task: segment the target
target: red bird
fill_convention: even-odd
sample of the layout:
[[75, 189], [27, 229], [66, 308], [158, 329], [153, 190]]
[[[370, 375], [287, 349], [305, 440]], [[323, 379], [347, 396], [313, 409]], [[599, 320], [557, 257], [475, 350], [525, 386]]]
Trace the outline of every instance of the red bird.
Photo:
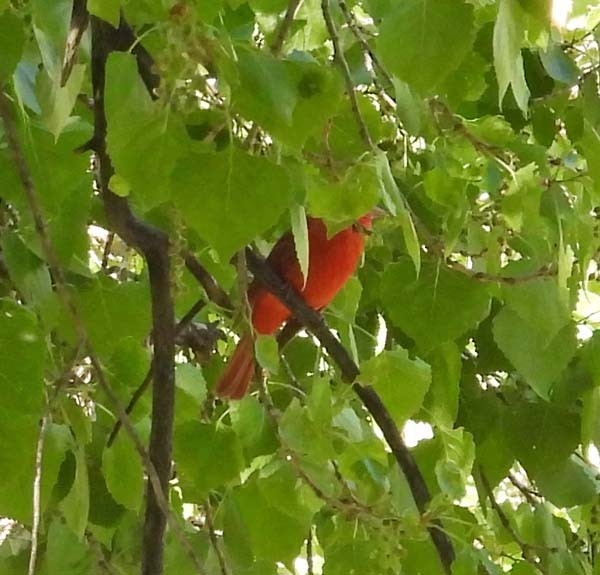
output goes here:
[[[322, 219], [308, 217], [307, 221], [308, 227], [309, 261], [308, 276], [305, 283], [296, 254], [294, 240], [291, 232], [286, 233], [275, 245], [266, 260], [278, 274], [301, 294], [308, 305], [314, 309], [320, 310], [329, 304], [355, 270], [364, 248], [364, 231], [371, 229], [373, 219], [381, 214], [378, 208], [358, 219], [358, 224], [344, 229], [328, 239], [326, 226]], [[241, 399], [247, 392], [255, 370], [253, 336], [249, 333], [243, 336], [228, 363], [216, 387], [216, 394], [222, 398]], [[260, 284], [253, 282], [248, 291], [248, 300], [252, 309], [252, 323], [255, 331], [259, 334], [273, 334], [291, 315], [290, 310]]]

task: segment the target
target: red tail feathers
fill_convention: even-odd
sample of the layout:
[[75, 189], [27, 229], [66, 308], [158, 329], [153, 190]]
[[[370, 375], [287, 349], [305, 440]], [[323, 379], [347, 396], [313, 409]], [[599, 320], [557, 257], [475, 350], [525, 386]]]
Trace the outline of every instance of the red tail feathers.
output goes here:
[[250, 385], [255, 369], [253, 340], [250, 334], [245, 334], [239, 342], [223, 373], [220, 378], [216, 388], [216, 395], [222, 398], [239, 399], [244, 397]]

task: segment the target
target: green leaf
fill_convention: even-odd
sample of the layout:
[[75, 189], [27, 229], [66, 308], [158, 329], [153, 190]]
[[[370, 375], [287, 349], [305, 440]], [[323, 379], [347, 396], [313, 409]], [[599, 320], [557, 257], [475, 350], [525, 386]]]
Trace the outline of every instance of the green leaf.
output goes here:
[[[257, 559], [261, 559], [289, 564], [297, 557], [311, 524], [312, 511], [303, 500], [304, 488], [298, 485], [295, 475], [285, 466], [269, 476], [259, 478], [255, 475], [241, 486], [235, 489], [226, 502], [224, 540], [227, 548], [238, 545], [236, 538], [243, 537]], [[227, 528], [234, 523], [236, 518], [241, 525], [242, 532], [237, 534]]]
[[292, 232], [294, 240], [295, 251], [305, 284], [308, 276], [309, 268], [309, 252], [308, 229], [305, 208], [301, 205], [297, 204], [293, 204], [290, 209], [290, 215]]
[[596, 387], [584, 393], [582, 397], [583, 406], [581, 415], [582, 419], [582, 443], [585, 446], [592, 442], [597, 445], [600, 444], [600, 387]]
[[417, 275], [420, 273], [421, 259], [421, 248], [412, 217], [407, 203], [405, 199], [402, 195], [393, 177], [387, 156], [383, 151], [378, 151], [375, 156], [375, 161], [381, 187], [381, 192], [386, 206], [392, 215], [397, 215], [403, 235], [408, 253], [414, 264]]
[[0, 54], [2, 54], [0, 61], [0, 84], [6, 83], [10, 78], [20, 60], [25, 42], [25, 36], [23, 32], [23, 25], [19, 18], [10, 12], [0, 14]]
[[590, 503], [597, 497], [598, 487], [594, 471], [575, 456], [572, 456], [556, 465], [547, 466], [536, 471], [532, 476], [541, 494], [557, 507], [567, 508]]
[[276, 338], [270, 335], [261, 335], [259, 334], [255, 341], [255, 355], [257, 360], [262, 367], [272, 373], [278, 373], [279, 369], [279, 347]]
[[[2, 455], [0, 459], [0, 470], [5, 478], [0, 487], [0, 514], [18, 520], [25, 525], [31, 525], [33, 515], [32, 500], [32, 486], [34, 481], [36, 449], [39, 432], [39, 411], [28, 416], [19, 413], [18, 409], [14, 408], [9, 415], [4, 414], [4, 409], [0, 409], [0, 431], [1, 435], [0, 446]], [[49, 423], [46, 430], [42, 460], [41, 493], [40, 509], [42, 513], [48, 506], [70, 438], [70, 433], [66, 426]]]
[[523, 16], [517, 0], [500, 0], [497, 19], [495, 23], [493, 40], [494, 52], [494, 65], [498, 82], [499, 96], [499, 102], [501, 106], [509, 85], [511, 86], [516, 101], [520, 109], [526, 114], [530, 93], [525, 80], [521, 47], [524, 39]]
[[[175, 427], [174, 442], [174, 458], [176, 462], [183, 492], [187, 501], [202, 502], [210, 490], [229, 482], [236, 478], [243, 467], [242, 449], [237, 435], [229, 428], [223, 425], [219, 426], [192, 421], [188, 421]], [[217, 460], [220, 465], [214, 465]]]
[[[27, 126], [27, 137], [22, 140], [27, 165], [32, 177], [42, 212], [46, 222], [50, 238], [62, 265], [69, 269], [75, 268], [79, 272], [88, 268], [80, 262], [87, 262], [88, 257], [89, 239], [87, 233], [87, 226], [92, 195], [92, 178], [89, 168], [89, 158], [82, 154], [75, 154], [74, 149], [84, 143], [91, 135], [89, 126], [75, 120], [61, 135], [58, 141], [47, 131], [31, 123]], [[21, 236], [28, 247], [41, 257], [42, 251], [38, 235], [20, 181], [10, 179], [12, 168], [6, 168], [0, 160], [0, 177], [3, 181], [3, 196], [6, 201], [12, 203], [19, 211], [22, 219], [19, 229]]]
[[195, 365], [188, 363], [176, 365], [176, 374], [175, 383], [178, 388], [185, 392], [187, 397], [193, 399], [198, 409], [204, 403], [207, 393], [207, 388], [205, 379], [201, 368]]
[[[577, 343], [575, 326], [571, 323], [562, 328], [554, 335], [548, 335], [531, 324], [509, 308], [504, 308], [495, 318], [493, 328], [494, 339], [499, 347], [516, 369], [533, 389], [537, 393], [544, 398], [548, 398], [553, 385], [567, 366], [575, 352]], [[538, 322], [542, 322], [543, 318], [538, 318]]]
[[[183, 130], [166, 107], [159, 102], [153, 102], [139, 75], [135, 55], [121, 53], [112, 53], [107, 61], [105, 102], [107, 121], [107, 147], [116, 172], [131, 187], [131, 199], [145, 212], [170, 198], [169, 179], [182, 150]], [[123, 193], [124, 184], [119, 187]]]
[[566, 54], [558, 44], [550, 42], [547, 49], [540, 52], [540, 57], [545, 69], [552, 78], [569, 86], [573, 85], [577, 82], [580, 73], [578, 68], [571, 58]]
[[140, 509], [144, 492], [144, 471], [140, 457], [129, 437], [124, 433], [120, 433], [110, 447], [105, 447], [102, 457], [102, 469], [107, 488], [115, 500], [126, 508], [136, 511]]
[[307, 199], [311, 215], [325, 219], [329, 222], [338, 223], [341, 227], [354, 222], [367, 213], [374, 207], [378, 200], [380, 187], [375, 167], [372, 162], [361, 162], [347, 170], [341, 181], [332, 182], [316, 177], [310, 178], [307, 184]]
[[[426, 353], [441, 344], [456, 339], [474, 327], [488, 315], [490, 302], [487, 286], [459, 272], [447, 269], [442, 263], [428, 262], [423, 264], [420, 276], [417, 280], [410, 261], [404, 260], [388, 266], [383, 275], [381, 289], [381, 299], [393, 323], [399, 327], [418, 344], [422, 352]], [[461, 308], [456, 308], [459, 301]]]
[[305, 408], [301, 406], [296, 398], [288, 406], [279, 421], [279, 433], [283, 444], [299, 454], [308, 456], [315, 462], [324, 463], [336, 456], [332, 443], [331, 422], [326, 420], [318, 420]]
[[472, 436], [462, 428], [454, 429], [442, 427], [438, 429], [443, 449], [443, 457], [436, 462], [435, 471], [438, 482], [443, 492], [455, 500], [464, 496], [466, 491], [466, 484], [471, 472], [475, 456], [475, 446]]
[[46, 330], [50, 329], [56, 325], [58, 313], [58, 302], [52, 287], [51, 277], [47, 265], [29, 250], [18, 233], [6, 231], [1, 235], [0, 244], [5, 263], [11, 280], [21, 293], [40, 316]]
[[68, 31], [72, 7], [72, 0], [58, 0], [51, 2], [44, 0], [32, 0], [31, 5], [33, 20], [33, 28], [45, 70], [52, 78], [56, 79], [60, 77], [64, 50]]
[[74, 398], [64, 397], [61, 403], [61, 408], [65, 418], [78, 444], [85, 445], [90, 443], [92, 439], [92, 420], [80, 405], [77, 404]]
[[474, 39], [473, 10], [471, 5], [461, 0], [406, 0], [398, 3], [393, 3], [391, 9], [382, 20], [377, 41], [378, 52], [391, 73], [421, 92], [429, 92], [438, 84], [454, 69], [458, 67], [472, 46]]
[[77, 446], [74, 452], [76, 463], [75, 477], [69, 493], [62, 501], [60, 505], [62, 511], [67, 525], [80, 541], [82, 540], [87, 526], [90, 501], [88, 473], [85, 449], [83, 446]]
[[223, 261], [227, 261], [230, 256], [276, 223], [285, 209], [291, 205], [292, 195], [287, 175], [284, 169], [261, 157], [252, 156], [232, 148], [224, 152], [216, 154], [197, 154], [189, 155], [179, 163], [173, 178], [173, 198], [186, 223], [215, 248]]
[[250, 460], [258, 456], [272, 453], [277, 449], [278, 443], [272, 423], [264, 406], [254, 396], [246, 396], [243, 400], [234, 403], [230, 406], [232, 426], [236, 433], [243, 447], [248, 459]]
[[46, 353], [43, 335], [38, 325], [34, 315], [25, 308], [9, 301], [0, 301], [0, 409], [6, 409], [5, 418], [9, 413], [22, 414], [33, 414], [36, 418], [41, 412], [43, 397], [43, 372], [45, 365]]
[[312, 389], [308, 398], [307, 405], [312, 421], [324, 425], [327, 429], [332, 423], [332, 395], [330, 383], [327, 379], [314, 377], [312, 384]]
[[504, 435], [517, 458], [530, 473], [536, 473], [559, 466], [573, 453], [580, 441], [579, 418], [565, 409], [554, 405], [542, 402], [532, 403], [522, 402], [506, 411], [504, 418]]
[[427, 172], [424, 176], [423, 180], [425, 192], [430, 199], [437, 204], [453, 211], [460, 208], [465, 203], [466, 197], [465, 181], [458, 178], [454, 178], [440, 169], [434, 169]]
[[89, 575], [94, 567], [95, 560], [93, 555], [88, 546], [74, 535], [72, 531], [63, 523], [59, 517], [55, 517], [49, 527], [47, 537], [45, 560], [46, 573], [63, 573], [71, 575]]
[[120, 0], [89, 0], [87, 7], [90, 13], [110, 23], [114, 28], [118, 28], [120, 19]]
[[131, 187], [128, 181], [119, 174], [113, 174], [109, 181], [109, 187], [111, 191], [115, 194], [120, 197], [128, 197], [131, 192]]
[[399, 426], [419, 410], [431, 383], [431, 370], [430, 366], [418, 358], [411, 360], [406, 350], [399, 348], [392, 351], [385, 351], [373, 358], [361, 364], [361, 370], [360, 379], [362, 383], [374, 386]]
[[38, 101], [40, 105], [42, 113], [42, 118], [45, 126], [54, 136], [56, 141], [61, 133], [69, 123], [70, 116], [79, 94], [83, 83], [85, 72], [85, 65], [77, 64], [73, 66], [68, 80], [65, 86], [61, 87], [60, 82], [60, 78], [51, 78], [49, 75], [41, 73], [37, 75], [37, 85]]
[[421, 134], [422, 124], [426, 115], [426, 109], [422, 101], [411, 90], [409, 85], [395, 77], [392, 78], [396, 99], [396, 112], [398, 117], [410, 134], [417, 135]]
[[243, 48], [238, 51], [237, 69], [239, 76], [240, 90], [234, 94], [234, 104], [240, 111], [243, 116], [256, 121], [268, 130], [280, 131], [291, 127], [293, 119], [293, 114], [298, 95], [289, 72], [289, 66], [284, 62], [264, 52]]
[[249, 3], [252, 8], [255, 12], [272, 13], [280, 13], [285, 10], [288, 4], [286, 0], [250, 0]]
[[320, 139], [321, 135], [327, 128], [328, 122], [339, 110], [342, 102], [343, 92], [343, 82], [339, 75], [329, 68], [310, 61], [303, 61], [299, 59], [288, 64], [298, 97], [293, 114], [293, 123], [292, 128], [276, 134], [281, 140], [294, 148], [300, 148], [309, 138]]
[[522, 230], [524, 226], [531, 225], [538, 222], [542, 189], [540, 183], [541, 179], [537, 171], [537, 167], [534, 163], [530, 163], [517, 171], [509, 185], [502, 201], [502, 208], [503, 214], [508, 224], [514, 229], [518, 231]]
[[571, 322], [571, 313], [561, 295], [556, 280], [548, 278], [541, 278], [533, 281], [503, 287], [503, 294], [506, 305], [530, 325], [531, 329], [542, 332], [549, 342], [561, 329]]
[[542, 145], [546, 147], [550, 147], [556, 134], [556, 117], [550, 108], [546, 106], [535, 106], [532, 111], [532, 126], [534, 135], [537, 141]]
[[584, 153], [586, 158], [587, 168], [589, 174], [593, 181], [593, 186], [592, 190], [596, 201], [600, 196], [600, 134], [597, 128], [593, 126], [587, 121], [585, 121], [583, 135], [580, 144]]
[[331, 304], [328, 305], [328, 310], [332, 311], [335, 316], [350, 324], [354, 323], [361, 298], [363, 290], [360, 280], [354, 276], [349, 278], [342, 288], [335, 297]]
[[455, 422], [458, 411], [461, 370], [461, 355], [458, 346], [452, 342], [448, 342], [433, 350], [426, 358], [431, 367], [432, 379], [427, 399], [425, 403], [434, 423], [451, 428]]
[[130, 338], [140, 342], [147, 336], [150, 330], [150, 319], [148, 287], [145, 282], [134, 282], [120, 283], [111, 279], [101, 276], [88, 287], [79, 291], [77, 295], [77, 301], [79, 312], [83, 319], [89, 339], [97, 353], [105, 357], [109, 356], [117, 347], [122, 340]]

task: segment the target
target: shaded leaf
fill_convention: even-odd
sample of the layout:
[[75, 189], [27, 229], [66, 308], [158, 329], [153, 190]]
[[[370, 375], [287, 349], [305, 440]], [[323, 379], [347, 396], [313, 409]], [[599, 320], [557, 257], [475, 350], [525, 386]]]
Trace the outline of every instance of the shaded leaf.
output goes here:
[[461, 0], [410, 0], [392, 4], [392, 8], [383, 18], [377, 43], [378, 50], [389, 70], [400, 79], [420, 91], [426, 92], [431, 90], [459, 65], [470, 49], [474, 39], [473, 14], [472, 6]]
[[521, 49], [524, 38], [523, 21], [521, 10], [516, 0], [500, 0], [497, 19], [494, 28], [494, 65], [498, 82], [499, 96], [499, 101], [501, 105], [509, 85], [511, 86], [516, 101], [523, 113], [527, 114], [528, 102], [530, 94], [525, 79]]
[[[431, 262], [424, 263], [418, 281], [410, 262], [404, 260], [388, 266], [383, 275], [381, 289], [381, 298], [391, 320], [408, 335], [415, 340], [423, 352], [427, 352], [442, 343], [454, 340], [473, 328], [486, 317], [489, 311], [490, 299], [486, 286], [479, 282], [460, 273], [447, 269], [444, 265]], [[456, 303], [460, 301], [460, 310], [456, 309]]]
[[236, 251], [275, 224], [282, 213], [291, 204], [292, 196], [287, 175], [284, 169], [263, 158], [251, 156], [235, 149], [216, 154], [191, 154], [179, 163], [173, 179], [173, 198], [187, 224], [216, 249], [224, 262]]
[[368, 385], [372, 385], [379, 394], [399, 426], [417, 412], [421, 406], [431, 382], [431, 370], [430, 366], [418, 358], [413, 360], [409, 358], [407, 351], [401, 348], [391, 351], [384, 351], [379, 355], [361, 364], [360, 381]]

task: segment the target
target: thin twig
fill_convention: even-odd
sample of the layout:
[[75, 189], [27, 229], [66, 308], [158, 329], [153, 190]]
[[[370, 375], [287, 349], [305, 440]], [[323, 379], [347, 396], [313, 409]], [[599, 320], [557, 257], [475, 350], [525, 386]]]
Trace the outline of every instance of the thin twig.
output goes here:
[[532, 507], [536, 507], [540, 501], [535, 498], [541, 498], [540, 494], [535, 491], [529, 487], [525, 485], [511, 472], [509, 472], [508, 477], [509, 480], [521, 493]]
[[65, 86], [69, 78], [76, 59], [77, 53], [83, 36], [89, 24], [89, 13], [87, 9], [87, 0], [74, 0], [73, 3], [69, 29], [66, 42], [63, 58], [60, 83], [61, 87]]
[[106, 242], [104, 247], [102, 260], [101, 265], [101, 270], [106, 270], [108, 266], [109, 261], [109, 257], [111, 252], [115, 236], [115, 232], [109, 232]]
[[44, 412], [40, 425], [36, 449], [35, 468], [35, 473], [33, 487], [33, 516], [31, 538], [31, 547], [28, 570], [28, 575], [35, 575], [37, 555], [39, 532], [41, 513], [41, 486], [44, 443], [48, 420], [48, 414]]
[[221, 288], [193, 254], [190, 252], [184, 252], [184, 260], [187, 268], [200, 284], [206, 293], [209, 300], [221, 307], [227, 310], [232, 310], [233, 306], [227, 294]]
[[107, 575], [119, 575], [113, 567], [105, 555], [101, 544], [88, 529], [85, 532], [85, 537], [94, 553], [96, 556], [96, 562], [98, 567]]
[[338, 4], [350, 29], [362, 47], [364, 52], [368, 55], [374, 67], [377, 68], [390, 87], [393, 86], [393, 81], [391, 77], [384, 67], [376, 54], [372, 49], [356, 22], [353, 15], [344, 0], [339, 0]]
[[283, 19], [275, 35], [275, 37], [271, 45], [271, 52], [274, 56], [278, 56], [282, 49], [286, 37], [292, 25], [298, 10], [303, 0], [290, 0]]
[[204, 503], [204, 508], [206, 524], [211, 545], [217, 557], [220, 568], [221, 575], [229, 575], [229, 573], [225, 559], [220, 547], [219, 544], [218, 538], [215, 531], [210, 500], [208, 499]]
[[532, 547], [522, 540], [519, 535], [512, 526], [508, 517], [502, 508], [498, 503], [488, 480], [481, 467], [479, 470], [479, 475], [487, 496], [492, 507], [498, 516], [502, 525], [512, 538], [517, 544], [521, 550], [522, 556], [526, 560], [542, 573], [545, 572], [536, 560], [532, 552]]
[[323, 15], [329, 35], [332, 41], [334, 49], [334, 60], [337, 61], [343, 75], [346, 86], [346, 90], [350, 99], [351, 107], [356, 120], [361, 137], [367, 147], [371, 150], [375, 148], [367, 127], [359, 107], [358, 100], [352, 79], [349, 67], [340, 44], [340, 40], [334, 23], [331, 14], [329, 0], [322, 0], [321, 6]]
[[460, 263], [446, 258], [446, 263], [449, 268], [459, 272], [475, 280], [486, 283], [499, 283], [511, 285], [526, 283], [539, 279], [556, 276], [556, 271], [547, 265], [540, 268], [529, 273], [523, 274], [519, 276], [506, 276], [471, 270]]
[[313, 538], [312, 527], [311, 525], [308, 535], [306, 543], [306, 549], [307, 571], [307, 575], [314, 575], [314, 571], [313, 548]]
[[[153, 369], [152, 364], [146, 374], [142, 382], [134, 392], [129, 402], [126, 407], [125, 412], [130, 415], [138, 402], [148, 388], [152, 381]], [[205, 304], [204, 300], [198, 300], [183, 317], [178, 323], [175, 330], [175, 339], [186, 329], [197, 313], [203, 308]], [[116, 438], [122, 425], [120, 420], [117, 420], [107, 440], [107, 447], [111, 446]]]

